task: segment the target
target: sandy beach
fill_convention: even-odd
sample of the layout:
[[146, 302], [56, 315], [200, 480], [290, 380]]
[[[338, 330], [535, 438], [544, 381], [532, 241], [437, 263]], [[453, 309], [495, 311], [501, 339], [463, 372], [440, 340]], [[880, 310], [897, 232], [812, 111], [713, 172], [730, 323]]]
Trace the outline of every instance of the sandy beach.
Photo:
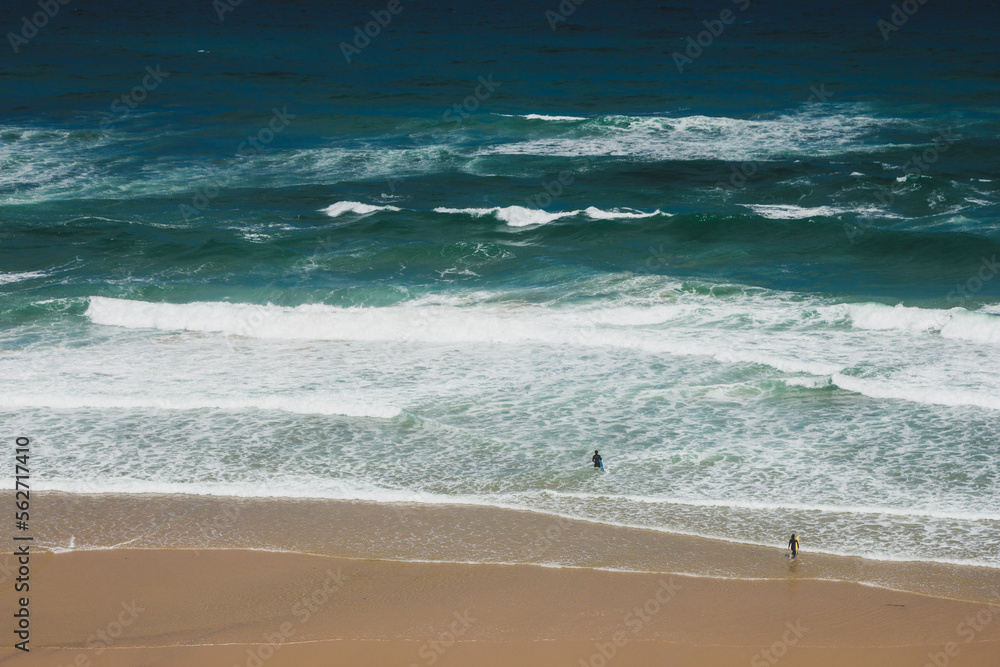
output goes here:
[[[33, 600], [36, 648], [29, 655], [7, 652], [4, 663], [32, 665], [335, 665], [663, 665], [766, 665], [922, 665], [939, 653], [956, 665], [995, 665], [1000, 651], [1000, 607], [932, 598], [843, 583], [815, 581], [754, 582], [649, 574], [511, 566], [369, 561], [247, 551], [117, 550], [56, 555], [41, 575]], [[982, 630], [974, 630], [978, 614]]]
[[[760, 557], [758, 549], [785, 570], [785, 575], [754, 579], [673, 574], [669, 561], [657, 572], [613, 571], [609, 568], [450, 562], [404, 562], [378, 546], [348, 557], [241, 548], [180, 548], [166, 546], [165, 525], [152, 526], [151, 516], [172, 506], [178, 519], [169, 525], [194, 526], [192, 501], [207, 513], [206, 499], [163, 496], [131, 498], [132, 511], [117, 515], [118, 522], [145, 516], [145, 531], [125, 546], [36, 555], [33, 565], [31, 653], [6, 650], [2, 663], [22, 665], [403, 665], [752, 665], [957, 665], [995, 665], [1000, 651], [1000, 607], [986, 599], [956, 599], [825, 579], [817, 569], [805, 577], [792, 568], [838, 560], [805, 553], [792, 565], [780, 550], [733, 545], [718, 557], [731, 558], [741, 550], [747, 564]], [[458, 514], [472, 523], [490, 518], [499, 525], [519, 524], [532, 514], [484, 508], [453, 507], [399, 508], [369, 503], [301, 501], [294, 529], [304, 536], [323, 528], [303, 522], [324, 507], [327, 518], [369, 533], [391, 533], [397, 522], [421, 532], [432, 549], [436, 531]], [[694, 546], [709, 561], [715, 545], [709, 540], [572, 522], [559, 542], [582, 530], [604, 550], [609, 561], [640, 535], [659, 544], [666, 555]], [[83, 518], [116, 502], [115, 497], [48, 494], [43, 505], [50, 519], [68, 530], [75, 515], [81, 538], [86, 534]], [[275, 502], [214, 498], [209, 516], [235, 516], [247, 525], [268, 526], [264, 506], [276, 512]], [[953, 592], [985, 590], [999, 581], [994, 574], [952, 567]], [[439, 561], [454, 560], [453, 537], [438, 544]], [[288, 528], [272, 533], [273, 541], [291, 538]], [[964, 580], [982, 578], [978, 586], [962, 588]], [[347, 546], [353, 533], [343, 530]]]

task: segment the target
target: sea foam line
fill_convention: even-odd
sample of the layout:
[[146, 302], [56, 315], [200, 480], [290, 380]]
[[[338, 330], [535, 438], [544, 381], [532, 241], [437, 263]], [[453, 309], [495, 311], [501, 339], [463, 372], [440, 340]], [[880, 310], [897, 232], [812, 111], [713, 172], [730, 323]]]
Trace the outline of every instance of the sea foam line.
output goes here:
[[645, 212], [632, 209], [617, 209], [604, 210], [592, 206], [582, 209], [566, 211], [548, 212], [543, 210], [515, 205], [506, 207], [476, 208], [458, 208], [438, 207], [433, 210], [439, 213], [469, 215], [475, 217], [480, 217], [491, 215], [513, 227], [520, 227], [534, 225], [542, 225], [563, 218], [578, 216], [582, 215], [595, 220], [628, 219], [645, 218], [662, 215], [671, 216], [659, 209], [651, 212]]
[[[651, 212], [628, 208], [614, 208], [605, 210], [592, 206], [583, 209], [550, 212], [545, 210], [517, 205], [503, 207], [499, 206], [485, 208], [467, 207], [463, 208], [445, 207], [437, 207], [432, 210], [436, 213], [466, 215], [474, 217], [492, 216], [512, 227], [519, 227], [545, 224], [563, 218], [582, 216], [595, 220], [634, 219], [673, 215], [657, 209]], [[339, 201], [319, 211], [335, 218], [349, 213], [364, 215], [380, 211], [398, 212], [405, 209], [389, 205], [375, 205], [352, 201]]]
[[190, 397], [57, 394], [0, 394], [0, 407], [64, 409], [68, 410], [89, 408], [98, 409], [147, 409], [179, 411], [214, 409], [232, 411], [253, 411], [270, 410], [300, 414], [311, 414], [390, 419], [402, 413], [398, 407], [346, 400], [339, 397], [296, 396], [224, 397]]
[[[767, 366], [788, 374], [807, 374], [819, 380], [801, 385], [819, 389], [834, 383], [838, 388], [879, 399], [891, 398], [926, 403], [1000, 409], [1000, 398], [961, 386], [952, 387], [851, 376], [851, 362], [844, 353], [827, 354], [818, 349], [808, 355], [757, 344], [754, 337], [741, 343], [739, 338], [712, 343], [690, 334], [703, 323], [740, 320], [757, 304], [752, 316], [765, 322], [754, 330], [769, 331], [771, 326], [803, 321], [809, 313], [820, 313], [813, 326], [826, 327], [830, 345], [844, 347], [836, 327], [846, 324], [856, 306], [811, 307], [783, 306], [769, 310], [755, 302], [734, 307], [708, 299], [698, 305], [676, 302], [644, 307], [572, 308], [496, 304], [471, 307], [408, 304], [383, 307], [339, 307], [316, 303], [292, 307], [202, 301], [188, 304], [157, 303], [91, 296], [85, 316], [96, 324], [175, 331], [194, 331], [279, 340], [386, 341], [435, 344], [524, 344], [627, 349], [681, 356], [709, 357], [721, 363], [746, 363]], [[991, 339], [999, 317], [976, 313], [922, 310], [919, 317], [948, 318], [942, 337]], [[867, 303], [859, 308], [874, 307], [882, 324], [850, 319], [862, 328], [909, 330], [912, 312]], [[970, 316], [975, 327], [963, 328]]]
[[0, 285], [8, 284], [32, 279], [48, 277], [48, 274], [33, 271], [31, 272], [0, 273]]
[[832, 383], [842, 389], [877, 399], [890, 399], [934, 405], [939, 405], [955, 407], [970, 406], [1000, 411], [1000, 396], [983, 394], [954, 388], [942, 389], [930, 386], [923, 387], [899, 384], [883, 380], [874, 380], [835, 373], [832, 377]]
[[348, 213], [353, 213], [363, 215], [378, 211], [400, 211], [401, 209], [397, 207], [389, 205], [373, 205], [352, 201], [341, 201], [319, 210], [331, 217], [338, 217], [343, 214]]
[[187, 304], [157, 303], [93, 296], [84, 315], [96, 324], [175, 331], [197, 331], [270, 339], [299, 340], [345, 340], [417, 342], [436, 344], [476, 343], [513, 345], [527, 343], [580, 347], [611, 347], [688, 356], [708, 356], [724, 363], [752, 363], [770, 366], [784, 372], [828, 376], [842, 369], [840, 364], [777, 355], [754, 349], [736, 349], [730, 344], [712, 346], [699, 339], [654, 336], [640, 328], [668, 323], [690, 311], [687, 306], [671, 305], [642, 309], [630, 307], [559, 310], [540, 306], [469, 308], [442, 306], [336, 307], [317, 303], [293, 307], [215, 302], [198, 302]]
[[496, 114], [505, 117], [523, 118], [529, 120], [536, 120], [560, 122], [561, 121], [583, 121], [588, 119], [586, 117], [562, 115], [548, 115], [532, 113], [527, 114]]
[[988, 311], [971, 311], [958, 307], [947, 310], [939, 309], [926, 309], [899, 305], [893, 306], [874, 303], [833, 307], [845, 310], [855, 328], [871, 330], [889, 330], [919, 332], [935, 332], [946, 338], [988, 343], [1000, 343], [1000, 316]]
[[614, 500], [659, 505], [677, 505], [681, 506], [744, 509], [750, 510], [820, 512], [825, 514], [874, 515], [882, 515], [900, 517], [919, 517], [963, 521], [1000, 521], [1000, 514], [994, 513], [930, 510], [907, 508], [898, 508], [878, 506], [776, 503], [771, 502], [727, 500], [693, 499], [683, 498], [592, 493], [571, 493], [547, 490], [540, 494], [561, 498], [591, 500]]

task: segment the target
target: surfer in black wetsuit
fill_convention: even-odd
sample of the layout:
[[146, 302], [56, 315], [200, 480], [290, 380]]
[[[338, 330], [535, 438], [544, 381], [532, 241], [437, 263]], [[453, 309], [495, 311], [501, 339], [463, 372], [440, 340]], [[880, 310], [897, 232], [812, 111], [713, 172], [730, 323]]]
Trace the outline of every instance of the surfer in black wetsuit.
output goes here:
[[603, 469], [602, 458], [599, 454], [596, 448], [594, 454], [592, 458], [593, 466], [597, 468]]
[[795, 533], [793, 533], [788, 543], [788, 547], [791, 551], [791, 558], [794, 559], [796, 558], [799, 547], [799, 541]]

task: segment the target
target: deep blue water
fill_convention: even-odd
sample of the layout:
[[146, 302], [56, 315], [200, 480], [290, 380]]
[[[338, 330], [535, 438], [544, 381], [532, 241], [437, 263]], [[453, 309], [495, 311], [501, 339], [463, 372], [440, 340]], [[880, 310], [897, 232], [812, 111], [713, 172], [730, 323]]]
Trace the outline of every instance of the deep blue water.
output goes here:
[[[213, 2], [142, 3], [70, 1], [33, 33], [21, 21], [42, 11], [36, 2], [7, 1], [0, 12], [0, 318], [0, 376], [21, 382], [0, 397], [5, 420], [46, 443], [49, 488], [455, 500], [504, 504], [752, 542], [773, 543], [796, 521], [816, 548], [843, 553], [985, 562], [1000, 555], [998, 449], [1000, 305], [1000, 2], [906, 4], [913, 16], [882, 2], [584, 2], [553, 24], [557, 2], [455, 3], [345, 3], [244, 1], [221, 15]], [[595, 445], [609, 450], [607, 483], [575, 469]], [[295, 433], [300, 448], [294, 466], [267, 449], [278, 433]], [[392, 19], [355, 52], [350, 46], [373, 12]]]

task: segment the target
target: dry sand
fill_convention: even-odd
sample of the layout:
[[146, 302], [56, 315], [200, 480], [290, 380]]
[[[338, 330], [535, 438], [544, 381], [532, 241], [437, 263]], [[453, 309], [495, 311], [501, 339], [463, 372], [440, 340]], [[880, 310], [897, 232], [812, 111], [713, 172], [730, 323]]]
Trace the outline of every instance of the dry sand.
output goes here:
[[[851, 583], [796, 579], [756, 581], [519, 565], [396, 562], [245, 550], [114, 549], [56, 554], [37, 564], [31, 593], [32, 633], [30, 654], [6, 649], [0, 662], [14, 665], [177, 666], [379, 665], [569, 666], [592, 665], [807, 665], [812, 667], [882, 665], [1000, 665], [1000, 607], [899, 592]], [[13, 608], [12, 591], [7, 589], [4, 608]]]

